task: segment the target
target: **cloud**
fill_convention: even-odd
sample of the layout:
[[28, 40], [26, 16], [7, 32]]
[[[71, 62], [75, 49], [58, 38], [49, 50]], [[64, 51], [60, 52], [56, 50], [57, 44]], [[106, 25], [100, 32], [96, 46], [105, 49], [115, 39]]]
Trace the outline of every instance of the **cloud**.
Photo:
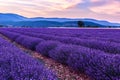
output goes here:
[[[38, 16], [38, 14], [42, 16], [47, 14], [52, 11], [62, 11], [66, 9], [75, 5], [77, 5], [77, 4], [82, 2], [82, 0], [59, 0], [61, 1], [53, 0], [29, 0], [31, 1], [27, 0], [0, 0], [0, 8], [1, 12], [11, 12], [23, 14], [26, 16], [35, 16], [37, 14]], [[27, 13], [28, 12], [30, 13]]]
[[12, 6], [13, 5], [17, 7], [19, 6], [24, 7], [28, 6], [29, 7], [39, 7], [37, 8], [41, 7], [44, 11], [44, 9], [50, 10], [48, 9], [53, 10], [62, 10], [77, 4], [83, 1], [81, 0], [59, 0], [61, 1], [53, 0], [32, 0], [30, 1], [26, 0], [20, 1], [22, 0], [10, 0], [4, 1], [6, 0], [2, 1], [4, 0], [0, 0], [0, 5], [5, 5]]
[[[120, 16], [119, 12], [120, 14], [120, 1], [118, 0], [114, 0], [108, 1], [110, 0], [108, 0], [102, 1], [105, 3], [99, 6], [98, 5], [96, 6], [91, 6], [89, 9], [94, 12], [96, 13], [103, 14], [115, 15], [119, 15]], [[94, 2], [99, 2], [99, 0], [91, 0]]]
[[48, 17], [62, 17], [79, 18], [89, 18], [104, 19], [114, 21], [120, 21], [119, 16], [120, 18], [120, 7], [119, 9], [120, 5], [118, 4], [120, 4], [120, 0], [58, 0], [60, 1], [56, 0], [0, 0], [0, 12], [9, 13], [14, 13], [22, 15], [28, 17], [35, 17], [39, 16]]
[[[120, 18], [118, 17], [120, 17], [118, 9], [114, 8], [116, 7], [111, 8], [116, 11], [109, 10], [113, 13], [109, 13], [105, 12], [108, 10], [104, 11], [102, 10], [106, 9], [105, 8], [104, 9], [105, 5], [111, 5], [107, 2], [109, 1], [97, 0], [95, 1], [91, 2], [93, 3], [89, 2], [84, 1], [84, 2], [73, 6], [68, 8], [69, 9], [66, 9], [62, 11], [52, 11], [47, 14], [50, 14], [45, 16], [51, 17], [51, 14], [54, 18], [56, 16], [60, 17], [64, 17], [77, 18], [92, 18], [102, 20], [106, 20], [114, 22], [120, 22]], [[91, 8], [95, 8], [92, 10], [91, 9]], [[96, 6], [98, 8], [95, 9]], [[103, 11], [103, 12], [99, 12], [99, 11]], [[96, 3], [99, 5], [94, 4]], [[108, 9], [110, 8], [109, 6]], [[113, 5], [115, 5], [114, 3]]]
[[90, 0], [90, 2], [93, 2], [91, 3], [102, 1], [100, 0]]
[[53, 9], [58, 10], [62, 10], [68, 8], [81, 2], [83, 1], [79, 0], [63, 0], [59, 1], [55, 0], [43, 0], [43, 3], [48, 3], [44, 5], [47, 6], [48, 4], [50, 8], [51, 6], [51, 10], [53, 7]]

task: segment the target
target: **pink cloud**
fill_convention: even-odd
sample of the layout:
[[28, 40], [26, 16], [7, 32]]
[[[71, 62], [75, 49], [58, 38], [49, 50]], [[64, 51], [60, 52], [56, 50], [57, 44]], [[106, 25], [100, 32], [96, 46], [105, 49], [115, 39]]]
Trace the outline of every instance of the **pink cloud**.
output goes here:
[[[89, 8], [90, 10], [96, 13], [103, 14], [116, 15], [120, 15], [120, 14], [118, 14], [120, 11], [120, 2], [116, 0], [110, 0], [112, 1], [106, 0], [107, 3], [103, 5], [99, 6], [93, 6]], [[93, 1], [94, 1], [95, 0], [93, 0]]]
[[[120, 7], [119, 9], [120, 5], [119, 6], [120, 2], [119, 0], [89, 0], [91, 1], [83, 0], [59, 0], [61, 1], [53, 0], [29, 0], [31, 1], [27, 0], [0, 0], [0, 12], [9, 13], [15, 13], [20, 14], [27, 17], [35, 17], [39, 16], [48, 17], [62, 17], [79, 18], [90, 18], [103, 19], [107, 20], [120, 22], [120, 18], [119, 20], [120, 14]], [[81, 6], [82, 4], [82, 8]]]
[[95, 2], [99, 2], [101, 0], [90, 0], [90, 2], [94, 3]]

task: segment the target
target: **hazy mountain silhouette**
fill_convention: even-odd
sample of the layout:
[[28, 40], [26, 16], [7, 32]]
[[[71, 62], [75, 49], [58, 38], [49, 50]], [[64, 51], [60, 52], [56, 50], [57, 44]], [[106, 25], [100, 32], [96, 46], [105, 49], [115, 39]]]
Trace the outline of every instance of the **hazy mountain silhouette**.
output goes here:
[[26, 27], [24, 26], [33, 27], [78, 27], [77, 22], [78, 21], [82, 21], [84, 22], [86, 26], [98, 26], [102, 27], [111, 26], [120, 26], [120, 23], [112, 23], [107, 21], [103, 21], [87, 18], [82, 19], [78, 19], [62, 18], [48, 18], [40, 17], [28, 18], [17, 14], [7, 13], [0, 13], [0, 24], [3, 25], [8, 25], [19, 26]]
[[0, 22], [5, 21], [22, 21], [28, 18], [21, 16], [17, 14], [7, 13], [0, 13]]

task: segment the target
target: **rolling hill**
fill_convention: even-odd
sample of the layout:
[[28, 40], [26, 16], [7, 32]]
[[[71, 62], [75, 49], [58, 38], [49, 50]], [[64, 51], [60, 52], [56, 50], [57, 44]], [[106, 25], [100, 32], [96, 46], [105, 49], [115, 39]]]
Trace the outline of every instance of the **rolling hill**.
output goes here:
[[17, 14], [7, 13], [0, 13], [0, 25], [4, 25], [8, 26], [10, 25], [16, 27], [78, 27], [77, 22], [78, 21], [83, 21], [85, 24], [85, 26], [97, 26], [102, 27], [113, 26], [115, 27], [120, 26], [120, 23], [110, 23], [112, 22], [98, 20], [86, 18], [84, 19], [78, 19], [62, 18], [46, 18], [42, 17], [28, 18]]

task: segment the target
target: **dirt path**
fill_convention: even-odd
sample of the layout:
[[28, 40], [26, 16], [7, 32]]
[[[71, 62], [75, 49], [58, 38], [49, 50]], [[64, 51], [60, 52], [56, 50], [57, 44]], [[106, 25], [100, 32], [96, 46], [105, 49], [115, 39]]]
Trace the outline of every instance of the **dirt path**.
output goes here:
[[77, 73], [73, 70], [71, 69], [67, 66], [62, 64], [55, 61], [50, 58], [43, 56], [40, 54], [34, 51], [32, 51], [28, 49], [27, 49], [20, 45], [15, 42], [12, 41], [6, 37], [1, 34], [0, 35], [0, 36], [11, 42], [24, 51], [29, 54], [33, 56], [33, 57], [38, 59], [43, 62], [46, 67], [53, 70], [56, 74], [60, 80], [90, 80], [90, 78], [84, 74], [82, 73]]

